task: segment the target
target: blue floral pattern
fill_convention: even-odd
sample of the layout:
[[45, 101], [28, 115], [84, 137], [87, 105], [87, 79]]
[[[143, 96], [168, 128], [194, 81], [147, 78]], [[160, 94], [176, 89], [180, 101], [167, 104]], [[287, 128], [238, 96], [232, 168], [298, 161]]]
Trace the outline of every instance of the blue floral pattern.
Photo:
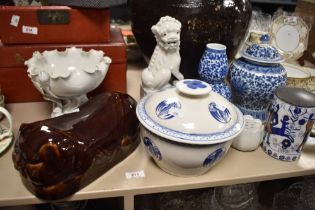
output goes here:
[[143, 140], [143, 142], [146, 147], [148, 151], [151, 156], [158, 160], [162, 160], [162, 156], [161, 153], [158, 148], [149, 137], [144, 137]]
[[[276, 88], [286, 85], [287, 79], [286, 71], [282, 65], [278, 64], [265, 65], [261, 65], [249, 62], [243, 59], [237, 59], [231, 66], [231, 83], [235, 93], [236, 103], [238, 107], [250, 110], [263, 111], [267, 110], [271, 100], [273, 99]], [[266, 119], [260, 119], [264, 121]]]
[[207, 87], [202, 81], [198, 80], [186, 80], [182, 83], [186, 84], [187, 87], [193, 89], [202, 89]]
[[277, 49], [271, 46], [261, 45], [257, 44], [253, 44], [245, 50], [246, 55], [256, 58], [266, 60], [275, 60], [282, 59]]
[[228, 73], [228, 62], [226, 52], [226, 50], [218, 50], [207, 48], [203, 54], [201, 59], [199, 63], [198, 72], [200, 79], [210, 84], [214, 82], [223, 82]]
[[276, 64], [264, 65], [257, 63], [248, 62], [248, 61], [242, 58], [241, 58], [234, 61], [232, 67], [239, 69], [245, 69], [248, 71], [246, 72], [256, 73], [267, 74], [271, 76], [273, 75], [282, 74], [286, 72], [284, 68], [281, 64]]
[[155, 111], [157, 116], [162, 119], [168, 120], [169, 119], [173, 118], [178, 115], [180, 108], [181, 110], [181, 105], [179, 102], [175, 101], [167, 100], [163, 100], [165, 101], [160, 102], [157, 106]]
[[262, 108], [258, 110], [247, 109], [238, 105], [237, 106], [241, 111], [244, 115], [250, 115], [256, 119], [261, 119], [259, 120], [265, 121], [268, 117], [268, 113], [267, 108], [265, 109]]
[[269, 44], [270, 39], [268, 34], [265, 34], [260, 37], [261, 44], [251, 44], [250, 46], [246, 47], [246, 49], [241, 52], [242, 56], [250, 60], [261, 62], [274, 63], [278, 63], [283, 60], [283, 58], [277, 49]]
[[276, 159], [283, 161], [295, 161], [300, 157], [297, 155], [287, 155], [277, 154], [279, 153], [270, 149], [268, 149], [269, 147], [264, 144], [264, 141], [262, 144], [262, 148], [265, 153], [266, 153], [270, 156]]
[[225, 147], [218, 149], [212, 153], [204, 160], [203, 165], [205, 167], [209, 167], [211, 166], [220, 159], [222, 158], [226, 151]]
[[211, 86], [213, 91], [219, 94], [225, 98], [229, 101], [232, 102], [232, 92], [229, 86], [225, 83], [215, 83], [217, 84], [212, 84]]

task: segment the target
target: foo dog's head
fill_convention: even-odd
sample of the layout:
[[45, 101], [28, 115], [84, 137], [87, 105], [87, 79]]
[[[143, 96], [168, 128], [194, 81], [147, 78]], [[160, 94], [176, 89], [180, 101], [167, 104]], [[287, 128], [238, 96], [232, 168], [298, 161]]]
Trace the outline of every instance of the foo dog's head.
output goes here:
[[169, 16], [165, 16], [165, 17], [160, 18], [159, 22], [155, 25], [150, 28], [155, 36], [157, 43], [161, 48], [165, 50], [172, 49], [179, 49], [180, 43], [180, 37], [181, 23], [177, 20], [176, 19]]

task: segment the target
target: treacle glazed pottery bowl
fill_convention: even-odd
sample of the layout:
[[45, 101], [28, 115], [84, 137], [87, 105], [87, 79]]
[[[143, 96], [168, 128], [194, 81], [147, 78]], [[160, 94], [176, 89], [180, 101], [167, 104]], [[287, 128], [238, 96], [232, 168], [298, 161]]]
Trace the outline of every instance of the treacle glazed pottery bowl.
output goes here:
[[241, 133], [244, 127], [244, 122], [243, 115], [240, 110], [222, 96], [212, 91], [211, 86], [203, 81], [191, 79], [187, 79], [176, 82], [176, 86], [162, 91], [147, 95], [141, 99], [137, 106], [136, 112], [141, 125], [141, 130], [140, 134], [142, 142], [148, 153], [155, 161], [158, 166], [168, 173], [179, 176], [195, 176], [200, 175], [206, 172], [223, 158], [229, 149], [233, 140]]

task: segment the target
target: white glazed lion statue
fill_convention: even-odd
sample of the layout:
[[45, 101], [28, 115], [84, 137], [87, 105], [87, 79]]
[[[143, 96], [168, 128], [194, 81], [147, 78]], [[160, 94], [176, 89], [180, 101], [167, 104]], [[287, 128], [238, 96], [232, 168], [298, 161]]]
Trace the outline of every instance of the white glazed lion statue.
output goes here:
[[184, 79], [184, 77], [179, 70], [181, 59], [179, 52], [180, 46], [180, 37], [181, 23], [174, 18], [169, 16], [164, 17], [160, 18], [159, 22], [151, 28], [152, 31], [155, 36], [157, 44], [151, 57], [148, 67], [143, 70], [141, 79], [142, 81], [142, 87], [145, 94], [163, 89], [170, 85], [169, 83], [172, 73], [176, 79], [180, 80]]

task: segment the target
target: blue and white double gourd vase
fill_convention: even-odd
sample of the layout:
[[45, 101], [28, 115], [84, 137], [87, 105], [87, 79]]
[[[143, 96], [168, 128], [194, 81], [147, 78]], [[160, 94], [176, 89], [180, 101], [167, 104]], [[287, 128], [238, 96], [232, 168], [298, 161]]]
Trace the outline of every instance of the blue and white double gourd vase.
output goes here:
[[240, 134], [244, 127], [244, 122], [243, 115], [240, 110], [222, 96], [212, 90], [211, 86], [207, 83], [200, 80], [186, 79], [177, 82], [175, 87], [147, 95], [139, 101], [136, 112], [141, 125], [141, 131], [140, 133], [143, 145], [147, 152], [163, 170], [171, 174], [182, 176], [194, 176], [202, 174], [206, 172], [223, 158], [232, 144], [232, 140]]
[[297, 161], [301, 155], [302, 150], [308, 138], [315, 120], [315, 94], [307, 91], [301, 88], [284, 87], [276, 89], [275, 98], [270, 109], [270, 114], [265, 126], [265, 131], [262, 144], [261, 145], [264, 151], [270, 156], [277, 159], [285, 161]]
[[269, 45], [269, 36], [264, 34], [261, 38], [261, 44], [250, 44], [241, 51], [242, 58], [235, 60], [230, 67], [231, 81], [232, 88], [235, 95], [235, 103], [245, 115], [250, 115], [265, 122], [268, 116], [268, 108], [274, 96], [275, 91], [277, 87], [285, 86], [287, 81], [287, 74], [285, 68], [280, 64], [283, 60], [277, 49]]
[[206, 82], [212, 86], [213, 91], [218, 93], [227, 99], [227, 100], [232, 101], [232, 94], [230, 86], [226, 80], [228, 73], [228, 60], [226, 52], [226, 46], [221, 44], [215, 43], [210, 43], [206, 45], [206, 49], [203, 54], [200, 60], [198, 70], [198, 75], [201, 80]]

